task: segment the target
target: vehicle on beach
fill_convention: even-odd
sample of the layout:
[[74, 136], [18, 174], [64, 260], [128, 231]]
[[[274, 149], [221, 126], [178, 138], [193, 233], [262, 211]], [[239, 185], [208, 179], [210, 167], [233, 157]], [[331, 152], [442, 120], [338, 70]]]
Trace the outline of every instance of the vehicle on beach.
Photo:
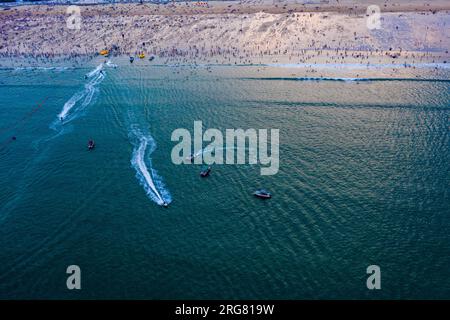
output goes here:
[[266, 199], [268, 199], [272, 197], [272, 196], [267, 190], [263, 189], [259, 189], [257, 190], [252, 194], [255, 196], [259, 198]]

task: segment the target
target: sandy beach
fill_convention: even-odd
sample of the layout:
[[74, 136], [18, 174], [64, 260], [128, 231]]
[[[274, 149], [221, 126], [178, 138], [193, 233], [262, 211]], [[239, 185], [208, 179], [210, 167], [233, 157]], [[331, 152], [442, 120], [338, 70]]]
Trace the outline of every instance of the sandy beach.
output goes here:
[[[21, 6], [0, 9], [0, 55], [4, 57], [25, 57], [31, 59], [55, 59], [59, 57], [76, 57], [93, 58], [103, 49], [111, 50], [111, 55], [136, 55], [143, 52], [148, 56], [154, 55], [160, 63], [214, 63], [247, 64], [270, 63], [297, 64], [329, 64], [356, 63], [364, 65], [389, 63], [400, 64], [413, 64], [428, 63], [445, 64], [449, 61], [450, 35], [447, 31], [450, 24], [450, 3], [446, 1], [413, 1], [367, 0], [361, 1], [339, 0], [311, 1], [306, 4], [296, 1], [279, 2], [267, 1], [227, 1], [172, 3], [165, 5], [145, 4], [80, 5], [80, 29], [69, 29], [67, 22], [70, 16], [65, 5], [50, 6], [44, 5]], [[369, 27], [368, 5], [377, 5], [380, 9], [379, 28]]]

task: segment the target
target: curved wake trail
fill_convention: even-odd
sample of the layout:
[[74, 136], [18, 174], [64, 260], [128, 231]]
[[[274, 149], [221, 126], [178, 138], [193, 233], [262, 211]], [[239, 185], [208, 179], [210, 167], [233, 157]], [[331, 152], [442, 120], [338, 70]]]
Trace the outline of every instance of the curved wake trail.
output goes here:
[[103, 64], [98, 65], [94, 70], [93, 70], [86, 75], [89, 79], [90, 78], [95, 75], [99, 74], [100, 72], [103, 68]]
[[51, 128], [54, 129], [58, 128], [59, 125], [65, 124], [79, 117], [81, 113], [91, 102], [95, 95], [99, 90], [97, 86], [104, 80], [105, 76], [102, 70], [103, 68], [103, 64], [101, 64], [85, 76], [90, 79], [85, 85], [83, 90], [76, 93], [65, 103], [61, 111], [57, 116], [57, 119], [52, 123]]
[[133, 126], [131, 128], [130, 137], [134, 146], [131, 162], [132, 166], [136, 171], [136, 176], [140, 183], [143, 187], [150, 199], [160, 205], [169, 204], [172, 200], [169, 191], [166, 189], [161, 177], [157, 173], [151, 166], [151, 160], [148, 156], [156, 149], [156, 144], [153, 139], [149, 134], [145, 134], [141, 131]]

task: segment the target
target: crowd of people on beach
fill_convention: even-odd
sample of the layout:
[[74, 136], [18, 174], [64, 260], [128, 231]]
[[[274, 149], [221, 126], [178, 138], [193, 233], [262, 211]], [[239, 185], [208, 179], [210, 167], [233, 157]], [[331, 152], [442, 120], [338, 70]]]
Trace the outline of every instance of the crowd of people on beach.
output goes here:
[[[414, 68], [414, 64], [427, 63], [446, 64], [449, 56], [447, 46], [448, 39], [442, 34], [442, 39], [436, 40], [436, 31], [430, 28], [446, 27], [446, 18], [433, 19], [434, 26], [426, 26], [425, 32], [434, 33], [429, 40], [403, 39], [409, 33], [401, 30], [373, 32], [362, 29], [352, 30], [352, 23], [348, 26], [336, 19], [331, 22], [328, 13], [313, 13], [291, 12], [276, 15], [263, 13], [249, 14], [193, 14], [153, 15], [139, 14], [139, 3], [116, 7], [112, 6], [101, 15], [91, 7], [83, 10], [83, 24], [81, 30], [71, 30], [66, 27], [67, 15], [51, 7], [33, 11], [33, 7], [9, 12], [1, 27], [0, 57], [5, 58], [21, 57], [33, 61], [71, 61], [75, 64], [82, 64], [98, 55], [100, 50], [107, 49], [111, 55], [129, 55], [136, 56], [144, 52], [149, 56], [157, 56], [163, 63], [180, 64], [198, 63], [233, 64], [286, 63], [307, 64], [331, 64], [352, 63], [366, 65], [381, 63], [399, 64], [407, 68]], [[391, 39], [379, 40], [382, 32]], [[417, 37], [416, 33], [410, 33], [409, 37]], [[364, 21], [364, 16], [354, 18]], [[402, 14], [396, 14], [399, 20]], [[434, 15], [432, 12], [423, 15]]]

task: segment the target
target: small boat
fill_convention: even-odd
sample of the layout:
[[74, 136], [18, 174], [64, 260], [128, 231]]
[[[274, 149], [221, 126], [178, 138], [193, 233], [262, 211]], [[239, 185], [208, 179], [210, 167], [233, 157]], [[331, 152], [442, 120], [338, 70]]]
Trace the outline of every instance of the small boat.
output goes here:
[[211, 167], [210, 166], [206, 169], [201, 171], [200, 176], [203, 177], [208, 177], [211, 171]]
[[130, 63], [133, 63], [134, 59], [134, 57], [130, 56], [129, 61], [130, 59]]
[[254, 196], [264, 199], [268, 199], [272, 197], [270, 193], [267, 191], [263, 189], [258, 189], [260, 190], [256, 190], [253, 194]]
[[89, 140], [88, 145], [88, 150], [91, 150], [95, 148], [95, 142], [93, 140]]

